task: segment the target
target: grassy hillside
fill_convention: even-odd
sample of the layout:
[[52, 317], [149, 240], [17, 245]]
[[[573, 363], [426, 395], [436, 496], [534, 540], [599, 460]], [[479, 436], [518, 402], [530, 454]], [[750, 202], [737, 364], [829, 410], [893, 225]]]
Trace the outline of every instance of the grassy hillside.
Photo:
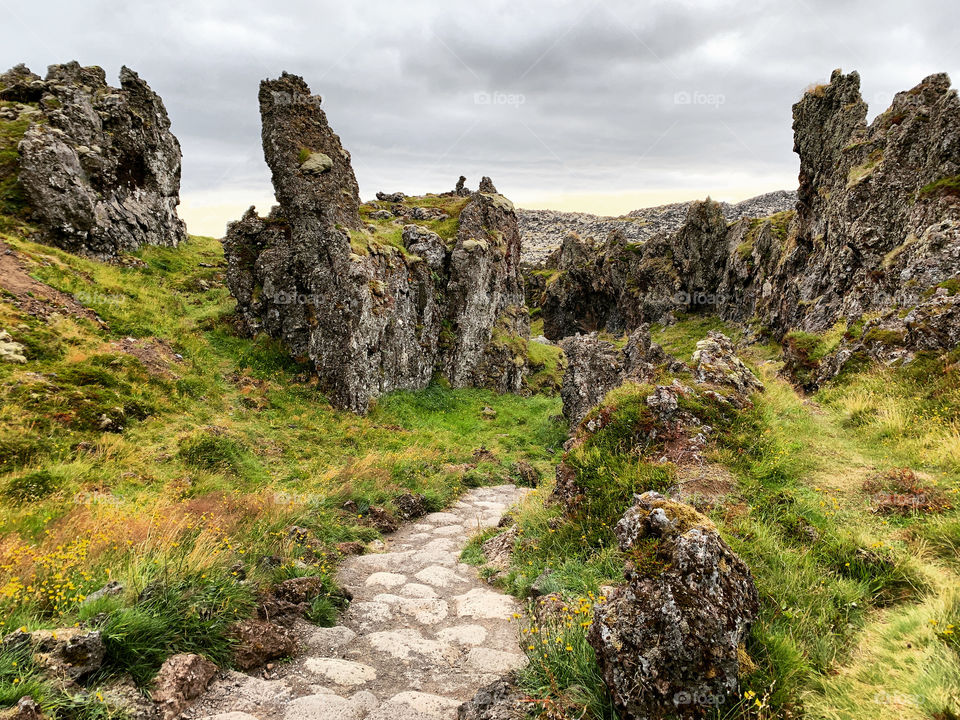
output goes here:
[[[105, 669], [80, 696], [44, 685], [26, 660], [0, 650], [0, 708], [29, 693], [63, 717], [100, 717], [110, 711], [95, 690], [128, 672], [143, 687], [166, 657], [176, 652], [197, 651], [226, 666], [231, 656], [225, 628], [235, 619], [252, 615], [257, 589], [296, 575], [324, 575], [328, 591], [314, 599], [312, 620], [332, 623], [338, 599], [332, 578], [341, 543], [378, 537], [368, 512], [373, 505], [391, 509], [393, 499], [405, 493], [423, 493], [430, 509], [440, 510], [465, 487], [514, 479], [514, 462], [524, 459], [547, 474], [565, 436], [556, 396], [499, 396], [486, 391], [432, 388], [384, 397], [366, 418], [332, 410], [313, 385], [308, 368], [293, 361], [268, 338], [240, 338], [231, 321], [233, 303], [222, 283], [222, 254], [217, 240], [195, 237], [178, 249], [149, 248], [115, 266], [89, 261], [24, 239], [28, 229], [11, 222], [3, 235], [4, 291], [0, 299], [0, 327], [25, 347], [26, 364], [0, 364], [0, 635], [17, 628], [58, 628], [86, 622], [102, 629], [109, 645]], [[124, 593], [91, 603], [84, 599], [113, 579], [123, 584]], [[311, 542], [287, 531], [293, 526], [310, 530]]]
[[[732, 547], [750, 566], [762, 597], [762, 611], [745, 650], [742, 700], [715, 712], [718, 718], [955, 718], [960, 711], [960, 563], [960, 512], [960, 369], [954, 356], [924, 356], [903, 369], [866, 368], [807, 398], [780, 376], [777, 347], [753, 345], [744, 354], [767, 388], [749, 412], [710, 416], [720, 430], [701, 477], [686, 478], [695, 505], [708, 512]], [[614, 419], [568, 459], [586, 492], [587, 510], [569, 518], [547, 500], [553, 486], [540, 487], [521, 509], [512, 569], [498, 580], [508, 591], [525, 598], [536, 581], [540, 593], [561, 592], [569, 612], [559, 620], [531, 624], [522, 630], [531, 663], [521, 679], [525, 689], [547, 709], [572, 717], [616, 718], [585, 636], [593, 608], [604, 601], [604, 587], [619, 583], [625, 561], [610, 530], [636, 491], [666, 489], [679, 480], [675, 466], [636, 456], [623, 434], [633, 432], [634, 409], [650, 389], [626, 386], [606, 398]], [[655, 328], [655, 339], [685, 360], [708, 329], [722, 329], [735, 338], [739, 331], [712, 319], [690, 318], [668, 328]], [[464, 557], [482, 564], [477, 547], [489, 534], [477, 538]]]

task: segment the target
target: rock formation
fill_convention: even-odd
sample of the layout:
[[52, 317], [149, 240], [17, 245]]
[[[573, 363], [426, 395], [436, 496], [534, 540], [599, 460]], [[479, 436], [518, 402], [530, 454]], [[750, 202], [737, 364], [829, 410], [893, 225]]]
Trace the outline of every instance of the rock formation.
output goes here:
[[0, 199], [4, 212], [19, 212], [39, 226], [44, 242], [75, 252], [106, 259], [147, 244], [175, 246], [185, 238], [185, 225], [178, 217], [181, 153], [161, 98], [134, 72], [124, 66], [120, 73], [120, 89], [107, 85], [103, 69], [71, 63], [51, 66], [44, 80], [21, 65], [0, 76], [0, 119], [15, 137], [22, 133], [15, 162], [0, 167]]
[[592, 407], [602, 401], [607, 392], [619, 386], [628, 378], [642, 380], [652, 380], [657, 365], [667, 361], [667, 356], [658, 345], [651, 341], [647, 327], [643, 326], [630, 335], [625, 346], [620, 348], [611, 342], [600, 339], [594, 334], [568, 337], [561, 344], [568, 362], [561, 391], [564, 415], [572, 425], [578, 424]]
[[[228, 264], [227, 282], [238, 303], [239, 314], [248, 332], [265, 332], [282, 341], [294, 356], [308, 359], [316, 369], [322, 388], [335, 405], [364, 413], [374, 397], [391, 390], [423, 388], [439, 372], [454, 386], [481, 385], [502, 391], [519, 390], [525, 371], [525, 348], [530, 329], [519, 268], [520, 239], [513, 206], [485, 177], [478, 192], [462, 198], [454, 191], [420, 204], [400, 193], [382, 194], [379, 202], [361, 206], [349, 155], [327, 122], [319, 100], [300, 77], [288, 75], [262, 82], [259, 95], [265, 158], [270, 167], [279, 205], [264, 219], [252, 207], [240, 221], [231, 224], [223, 244]], [[456, 219], [454, 230], [443, 222]]]
[[617, 588], [603, 605], [598, 606], [588, 636], [615, 704], [625, 717], [648, 720], [667, 718], [700, 718], [738, 694], [739, 650], [759, 609], [759, 596], [748, 568], [719, 535], [712, 521], [689, 507], [652, 492], [642, 493], [616, 526], [620, 549], [634, 559], [626, 574], [626, 584]]
[[[561, 393], [565, 417], [571, 422], [571, 438], [566, 447], [573, 451], [610, 424], [616, 401], [611, 401], [607, 393], [623, 386], [632, 386], [629, 394], [638, 395], [635, 409], [642, 421], [631, 435], [631, 441], [638, 449], [638, 454], [646, 454], [660, 461], [669, 461], [682, 471], [686, 468], [703, 464], [702, 451], [715, 431], [702, 407], [713, 406], [715, 416], [720, 417], [751, 406], [751, 395], [765, 390], [763, 384], [736, 355], [732, 342], [721, 333], [713, 332], [699, 342], [690, 366], [671, 357], [651, 341], [645, 326], [633, 333], [623, 348], [593, 336], [576, 336], [566, 339], [563, 344], [569, 359]], [[580, 506], [585, 491], [566, 454], [557, 467], [554, 498], [571, 510]]]
[[[946, 75], [931, 75], [910, 91], [898, 93], [889, 108], [868, 125], [857, 74], [835, 71], [829, 84], [813, 88], [794, 106], [795, 150], [801, 159], [800, 186], [795, 210], [758, 218], [744, 218], [727, 226], [722, 206], [708, 201], [691, 205], [682, 225], [673, 232], [657, 234], [638, 244], [619, 231], [611, 233], [604, 244], [567, 239], [543, 269], [531, 272], [530, 304], [542, 307], [545, 335], [552, 339], [595, 330], [627, 332], [645, 322], [668, 321], [674, 311], [702, 311], [735, 321], [755, 320], [779, 338], [795, 328], [820, 334], [841, 320], [850, 325], [871, 323], [878, 314], [884, 327], [899, 326], [904, 359], [918, 349], [943, 349], [956, 346], [959, 334], [950, 327], [955, 317], [960, 249], [960, 100]], [[849, 358], [862, 343], [855, 337], [843, 350]], [[827, 374], [843, 364], [832, 357]]]
[[[752, 393], [764, 391], [763, 385], [736, 355], [730, 339], [714, 331], [698, 344], [690, 365], [673, 360], [651, 343], [645, 327], [633, 334], [624, 349], [592, 337], [575, 336], [563, 341], [570, 360], [564, 384], [564, 410], [574, 422], [572, 436], [558, 469], [553, 498], [570, 518], [582, 518], [597, 512], [625, 512], [615, 529], [617, 541], [627, 560], [626, 582], [607, 594], [607, 602], [597, 606], [587, 639], [595, 650], [605, 684], [624, 718], [651, 719], [704, 717], [737, 694], [741, 647], [759, 608], [759, 597], [748, 568], [725, 543], [710, 520], [686, 504], [651, 491], [635, 496], [613, 494], [604, 469], [591, 461], [599, 451], [605, 463], [624, 457], [639, 463], [672, 464], [674, 485], [665, 492], [678, 497], [685, 479], [704, 467], [704, 447], [749, 404]], [[585, 407], [598, 397], [599, 405]]]

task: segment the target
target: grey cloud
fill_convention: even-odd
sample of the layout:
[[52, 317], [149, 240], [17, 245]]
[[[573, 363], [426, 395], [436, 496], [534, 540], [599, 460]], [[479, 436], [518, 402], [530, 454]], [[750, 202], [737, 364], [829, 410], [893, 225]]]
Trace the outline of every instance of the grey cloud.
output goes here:
[[[446, 189], [459, 173], [492, 175], [503, 191], [619, 192], [628, 189], [656, 189], [657, 183], [725, 175], [795, 177], [790, 108], [808, 84], [827, 79], [832, 68], [859, 69], [872, 115], [882, 110], [894, 94], [936, 71], [956, 71], [960, 62], [960, 44], [954, 36], [960, 11], [954, 4], [855, 0], [802, 0], [796, 3], [735, 1], [635, 3], [624, 0], [464, 4], [444, 2], [293, 2], [277, 8], [252, 1], [133, 3], [104, 0], [94, 4], [48, 2], [7, 8], [13, 25], [0, 52], [5, 67], [24, 60], [39, 72], [48, 64], [73, 59], [104, 66], [113, 78], [122, 63], [135, 68], [164, 98], [184, 150], [184, 195], [232, 189], [268, 194], [269, 176], [260, 153], [256, 96], [258, 80], [285, 70], [301, 74], [322, 97], [330, 120], [352, 152], [364, 197], [383, 187], [416, 191]], [[521, 96], [522, 104], [477, 103], [477, 92]]]

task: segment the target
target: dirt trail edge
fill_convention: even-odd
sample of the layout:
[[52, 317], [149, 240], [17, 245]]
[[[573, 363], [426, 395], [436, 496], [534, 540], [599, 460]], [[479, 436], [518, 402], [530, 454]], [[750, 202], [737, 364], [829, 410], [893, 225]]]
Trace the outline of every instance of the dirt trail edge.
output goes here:
[[431, 514], [387, 537], [386, 552], [346, 558], [338, 576], [341, 584], [353, 592], [354, 599], [336, 627], [319, 628], [304, 623], [297, 628], [303, 650], [298, 657], [278, 670], [277, 679], [266, 680], [230, 671], [219, 677], [186, 717], [212, 720], [432, 720], [455, 718], [457, 707], [485, 684], [527, 663], [519, 645], [513, 615], [522, 611], [515, 600], [483, 583], [474, 567], [459, 563], [459, 554], [471, 535], [483, 528], [496, 526], [508, 508], [523, 497], [525, 490], [508, 485], [470, 490], [449, 510]]

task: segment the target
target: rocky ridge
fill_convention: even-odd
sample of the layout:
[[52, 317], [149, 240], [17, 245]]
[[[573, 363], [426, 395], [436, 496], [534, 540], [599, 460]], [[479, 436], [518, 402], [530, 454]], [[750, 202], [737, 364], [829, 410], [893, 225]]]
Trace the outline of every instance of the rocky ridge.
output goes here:
[[108, 85], [102, 67], [83, 67], [73, 62], [50, 66], [44, 79], [20, 65], [0, 76], [0, 122], [5, 125], [4, 137], [19, 139], [15, 161], [0, 167], [0, 201], [5, 212], [23, 215], [41, 229], [41, 240], [70, 251], [108, 260], [144, 245], [176, 245], [186, 238], [185, 224], [178, 217], [181, 153], [161, 98], [133, 71], [126, 67], [121, 68], [119, 89]]
[[[522, 239], [522, 262], [528, 267], [536, 267], [544, 263], [550, 254], [562, 245], [565, 237], [572, 232], [582, 239], [592, 238], [600, 242], [616, 229], [629, 243], [640, 243], [658, 234], [675, 231], [683, 224], [693, 200], [634, 210], [623, 216], [601, 216], [579, 212], [517, 209], [517, 213]], [[724, 216], [729, 223], [743, 218], [762, 217], [794, 208], [797, 198], [796, 192], [780, 190], [760, 195], [734, 204], [723, 202], [719, 203]]]
[[519, 267], [520, 239], [512, 203], [499, 193], [487, 177], [477, 192], [467, 194], [460, 183], [457, 191], [418, 200], [399, 193], [382, 194], [379, 201], [361, 206], [350, 157], [327, 122], [319, 100], [300, 77], [284, 74], [281, 78], [262, 82], [259, 96], [263, 127], [263, 146], [280, 205], [261, 218], [252, 207], [240, 221], [231, 224], [224, 240], [228, 285], [237, 302], [242, 326], [250, 333], [265, 332], [282, 341], [294, 356], [308, 359], [317, 371], [321, 387], [336, 406], [364, 413], [374, 397], [391, 390], [423, 388], [439, 372], [454, 386], [480, 385], [502, 391], [519, 391], [526, 370], [524, 349], [530, 330]]
[[[794, 106], [795, 149], [801, 160], [800, 187], [795, 209], [761, 218], [744, 218], [729, 225], [723, 206], [710, 200], [691, 204], [682, 225], [674, 232], [658, 234], [639, 244], [617, 230], [600, 243], [569, 236], [541, 270], [528, 271], [528, 302], [541, 309], [546, 337], [555, 340], [581, 331], [627, 332], [646, 322], [669, 322], [676, 312], [707, 312], [739, 323], [752, 320], [779, 338], [794, 330], [822, 333], [838, 322], [869, 331], [902, 362], [918, 350], [950, 349], [960, 341], [957, 329], [960, 232], [960, 102], [946, 75], [934, 75], [895, 97], [891, 106], [868, 125], [857, 74], [834, 73], [829, 84], [812, 89]], [[825, 366], [824, 375], [834, 373], [870, 339], [863, 333], [850, 337]]]

